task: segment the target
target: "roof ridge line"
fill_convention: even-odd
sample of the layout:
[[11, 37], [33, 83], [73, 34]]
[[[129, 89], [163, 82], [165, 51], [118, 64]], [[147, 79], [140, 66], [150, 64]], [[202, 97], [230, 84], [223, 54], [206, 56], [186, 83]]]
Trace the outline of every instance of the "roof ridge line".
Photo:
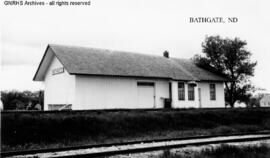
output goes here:
[[[75, 48], [90, 49], [98, 50], [103, 51], [113, 52], [120, 53], [130, 54], [130, 53], [138, 55], [148, 56], [155, 57], [166, 58], [162, 55], [152, 54], [148, 54], [132, 51], [119, 50], [115, 49], [101, 48], [94, 47], [82, 46], [71, 45], [55, 44], [47, 44], [51, 47], [55, 46], [58, 47], [68, 47]], [[167, 59], [181, 59], [188, 60], [188, 58], [171, 57], [170, 57]]]

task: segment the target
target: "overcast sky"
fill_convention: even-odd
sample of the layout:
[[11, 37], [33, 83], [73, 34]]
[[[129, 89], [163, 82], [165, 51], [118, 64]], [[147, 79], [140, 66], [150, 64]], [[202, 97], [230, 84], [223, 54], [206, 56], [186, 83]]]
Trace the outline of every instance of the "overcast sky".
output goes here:
[[[164, 50], [170, 51], [170, 56], [182, 58], [191, 58], [195, 54], [200, 54], [202, 49], [201, 44], [207, 35], [220, 35], [223, 37], [237, 37], [248, 42], [247, 49], [253, 53], [252, 60], [257, 60], [258, 64], [256, 68], [255, 77], [251, 81], [258, 87], [265, 88], [270, 92], [270, 51], [270, 17], [269, 2], [266, 0], [237, 0], [225, 0], [221, 1], [211, 0], [172, 0], [168, 1], [162, 0], [115, 0], [111, 1], [99, 0], [91, 0], [91, 5], [83, 7], [60, 6], [48, 7], [18, 6], [4, 6], [1, 0], [1, 43], [0, 47], [1, 51], [1, 90], [8, 90], [16, 89], [21, 90], [34, 90], [43, 89], [43, 84], [38, 82], [33, 82], [32, 79], [48, 43], [74, 45], [128, 51], [141, 53], [161, 55]], [[196, 24], [188, 22], [190, 17], [222, 17], [225, 19], [228, 17], [237, 17], [239, 21], [236, 23]]]

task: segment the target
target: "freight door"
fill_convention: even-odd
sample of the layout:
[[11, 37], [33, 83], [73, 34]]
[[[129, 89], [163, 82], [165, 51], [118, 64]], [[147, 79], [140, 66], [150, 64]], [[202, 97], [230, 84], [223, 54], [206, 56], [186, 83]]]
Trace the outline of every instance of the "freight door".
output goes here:
[[137, 83], [138, 95], [138, 108], [154, 108], [155, 101], [154, 84], [153, 82], [139, 82]]

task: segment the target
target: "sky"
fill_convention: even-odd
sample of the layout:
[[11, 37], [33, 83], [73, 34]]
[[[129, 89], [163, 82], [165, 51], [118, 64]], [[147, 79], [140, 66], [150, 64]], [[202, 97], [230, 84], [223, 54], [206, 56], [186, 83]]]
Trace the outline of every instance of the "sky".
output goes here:
[[[236, 1], [232, 0], [172, 0], [168, 1], [162, 0], [91, 0], [91, 6], [5, 6], [3, 1], [1, 1], [0, 28], [0, 35], [1, 39], [0, 44], [0, 65], [0, 86], [1, 90], [35, 90], [44, 89], [43, 83], [32, 81], [34, 75], [40, 61], [48, 44], [57, 44], [81, 46], [136, 52], [147, 54], [161, 55], [167, 49], [172, 57], [186, 58], [190, 58], [197, 54], [202, 54], [202, 49], [201, 45], [207, 35], [218, 35], [231, 38], [237, 37], [248, 42], [246, 49], [253, 54], [251, 59], [258, 62], [255, 71], [255, 76], [251, 79], [253, 84], [258, 87], [267, 89], [263, 92], [270, 92], [270, 75], [269, 71], [270, 65], [270, 28], [270, 12], [269, 8], [270, 4], [267, 0], [240, 0]], [[238, 23], [189, 23], [190, 17], [222, 17], [226, 20], [229, 17], [238, 17]]]

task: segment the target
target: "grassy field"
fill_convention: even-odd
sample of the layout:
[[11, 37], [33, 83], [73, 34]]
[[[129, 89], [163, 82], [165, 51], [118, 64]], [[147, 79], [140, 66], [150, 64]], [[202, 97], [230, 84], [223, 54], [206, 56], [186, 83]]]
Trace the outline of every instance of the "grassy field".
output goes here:
[[6, 151], [39, 148], [58, 147], [91, 144], [130, 141], [135, 140], [159, 138], [166, 138], [184, 136], [204, 135], [213, 134], [224, 134], [240, 132], [247, 132], [265, 130], [270, 130], [270, 109], [194, 109], [192, 110], [148, 110], [94, 111], [80, 111], [58, 112], [41, 112], [1, 113], [2, 127], [1, 126], [2, 138], [1, 150]]

